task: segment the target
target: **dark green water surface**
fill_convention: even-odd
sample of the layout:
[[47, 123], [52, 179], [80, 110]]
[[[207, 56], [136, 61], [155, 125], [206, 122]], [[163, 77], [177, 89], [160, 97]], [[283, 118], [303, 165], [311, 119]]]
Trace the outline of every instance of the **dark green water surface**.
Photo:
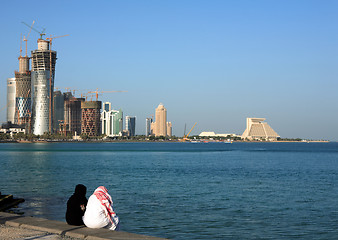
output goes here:
[[38, 143], [33, 144], [0, 144], [0, 191], [4, 194], [12, 194], [27, 200], [16, 210], [23, 211], [25, 215], [63, 221], [65, 212], [67, 199], [72, 195], [75, 185], [81, 183], [87, 186], [87, 198], [100, 185], [106, 186], [114, 201], [114, 208], [121, 220], [121, 230], [129, 232], [175, 239], [338, 239], [338, 143], [197, 143]]

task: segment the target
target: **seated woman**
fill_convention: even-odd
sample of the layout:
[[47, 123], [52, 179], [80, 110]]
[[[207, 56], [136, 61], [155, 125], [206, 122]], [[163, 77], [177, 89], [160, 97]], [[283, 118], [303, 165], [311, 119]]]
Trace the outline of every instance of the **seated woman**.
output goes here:
[[119, 230], [119, 219], [113, 209], [113, 202], [111, 197], [108, 193], [108, 190], [103, 186], [99, 186], [89, 198], [85, 213], [83, 217], [83, 221], [86, 226], [90, 228], [107, 228], [111, 230]]
[[84, 224], [82, 218], [84, 214], [87, 203], [86, 192], [86, 187], [81, 184], [76, 185], [76, 186], [74, 194], [71, 196], [67, 202], [66, 221], [67, 223], [71, 225], [75, 225], [79, 226]]

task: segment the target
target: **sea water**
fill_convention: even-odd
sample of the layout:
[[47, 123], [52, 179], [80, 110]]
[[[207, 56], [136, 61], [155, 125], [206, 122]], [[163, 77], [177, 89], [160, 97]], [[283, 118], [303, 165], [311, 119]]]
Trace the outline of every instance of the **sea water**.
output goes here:
[[27, 200], [16, 210], [27, 216], [41, 217], [53, 220], [65, 221], [66, 202], [73, 192], [76, 185], [80, 183], [87, 186], [87, 199], [101, 184], [107, 188], [114, 201], [114, 208], [121, 221], [121, 230], [134, 233], [143, 234], [174, 239], [338, 239], [338, 143], [235, 143], [230, 144], [220, 143], [66, 143], [0, 144], [0, 192]]

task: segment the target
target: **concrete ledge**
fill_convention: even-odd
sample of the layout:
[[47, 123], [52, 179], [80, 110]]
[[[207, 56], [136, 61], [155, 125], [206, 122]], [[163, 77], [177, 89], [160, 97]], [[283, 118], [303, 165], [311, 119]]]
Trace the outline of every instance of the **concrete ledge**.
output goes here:
[[58, 221], [43, 219], [44, 218], [27, 217], [15, 214], [12, 214], [4, 212], [0, 212], [0, 224], [4, 224], [8, 226], [24, 228], [29, 229], [36, 230], [49, 233], [58, 234], [58, 235], [89, 240], [105, 240], [112, 239], [116, 240], [120, 239], [133, 240], [160, 240], [164, 238], [153, 237], [144, 235], [135, 234], [119, 231], [111, 231], [107, 229], [91, 229], [84, 226], [76, 226], [68, 225], [67, 223]]

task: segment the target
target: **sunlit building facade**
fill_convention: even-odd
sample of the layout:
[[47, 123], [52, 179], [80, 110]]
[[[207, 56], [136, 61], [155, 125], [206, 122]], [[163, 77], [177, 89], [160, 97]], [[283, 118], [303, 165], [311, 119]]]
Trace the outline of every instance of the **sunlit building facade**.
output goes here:
[[[101, 114], [101, 123], [102, 127], [101, 128], [102, 134], [107, 136], [110, 137], [122, 136], [123, 126], [123, 113], [121, 109], [117, 111], [118, 110], [111, 110], [107, 111], [104, 109]], [[104, 106], [107, 106], [105, 102]], [[108, 109], [110, 108], [105, 108]]]
[[167, 122], [167, 111], [163, 104], [162, 103], [156, 108], [155, 113], [155, 122], [152, 122], [151, 124], [151, 128], [152, 134], [156, 136], [156, 137], [163, 136], [171, 136], [172, 132], [172, 126], [171, 122]]
[[53, 111], [52, 104], [53, 97], [54, 81], [56, 58], [56, 51], [51, 51], [49, 48], [49, 41], [41, 39], [38, 39], [38, 49], [31, 52], [32, 67], [31, 78], [32, 109], [32, 128], [33, 134], [37, 135], [41, 135], [47, 132], [52, 132], [53, 128]]
[[148, 136], [152, 135], [151, 125], [153, 121], [153, 119], [151, 118], [146, 118], [146, 130], [145, 135]]
[[135, 131], [136, 121], [136, 117], [126, 116], [126, 120], [125, 123], [126, 127], [125, 129], [129, 134], [129, 136], [135, 136]]
[[8, 78], [7, 81], [7, 122], [15, 123], [13, 122], [15, 122], [16, 98], [16, 83], [15, 78]]
[[276, 141], [280, 136], [269, 126], [267, 122], [264, 122], [266, 118], [247, 118], [246, 130], [244, 132], [241, 137], [242, 139], [253, 140], [255, 140]]

